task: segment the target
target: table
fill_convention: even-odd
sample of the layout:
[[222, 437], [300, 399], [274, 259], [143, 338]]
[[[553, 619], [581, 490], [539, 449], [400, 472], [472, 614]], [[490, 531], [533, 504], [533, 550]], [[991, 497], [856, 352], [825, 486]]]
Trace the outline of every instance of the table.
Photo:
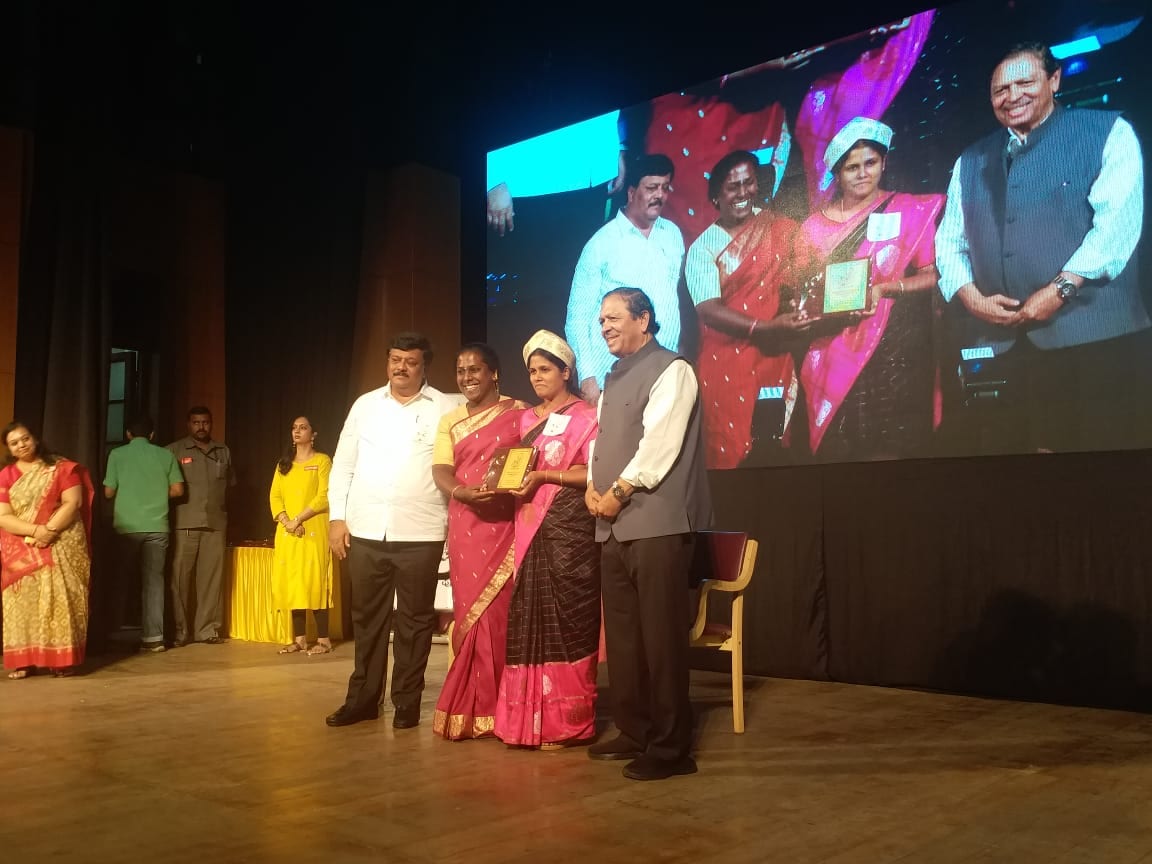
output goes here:
[[[240, 545], [228, 547], [225, 602], [225, 629], [230, 638], [248, 641], [267, 642], [286, 645], [292, 641], [290, 613], [274, 609], [272, 590], [273, 548], [266, 546], [250, 546]], [[333, 560], [333, 607], [330, 613], [330, 635], [333, 640], [343, 640], [345, 631], [339, 561]], [[309, 641], [316, 641], [315, 626], [312, 616], [307, 615], [307, 633]]]

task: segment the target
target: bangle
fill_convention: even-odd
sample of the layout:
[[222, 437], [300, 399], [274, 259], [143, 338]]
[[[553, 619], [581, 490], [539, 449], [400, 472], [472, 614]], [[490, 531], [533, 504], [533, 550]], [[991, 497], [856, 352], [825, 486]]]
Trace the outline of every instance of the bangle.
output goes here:
[[902, 296], [905, 292], [905, 286], [903, 280], [898, 280], [899, 290], [899, 294]]
[[460, 484], [453, 488], [450, 494], [450, 498], [457, 500], [456, 496], [456, 492], [461, 488], [463, 488], [464, 484]]
[[754, 333], [756, 327], [759, 322], [759, 319], [753, 318], [747, 334], [746, 339], [750, 341], [753, 337]]

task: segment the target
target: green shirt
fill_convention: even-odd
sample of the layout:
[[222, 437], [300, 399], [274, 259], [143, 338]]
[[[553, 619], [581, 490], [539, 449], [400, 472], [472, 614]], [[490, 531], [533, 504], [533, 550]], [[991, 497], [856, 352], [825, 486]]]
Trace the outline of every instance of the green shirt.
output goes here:
[[169, 529], [169, 486], [184, 480], [176, 459], [167, 449], [154, 445], [145, 438], [134, 438], [127, 444], [110, 451], [104, 486], [116, 490], [113, 512], [113, 525], [116, 533], [167, 533]]

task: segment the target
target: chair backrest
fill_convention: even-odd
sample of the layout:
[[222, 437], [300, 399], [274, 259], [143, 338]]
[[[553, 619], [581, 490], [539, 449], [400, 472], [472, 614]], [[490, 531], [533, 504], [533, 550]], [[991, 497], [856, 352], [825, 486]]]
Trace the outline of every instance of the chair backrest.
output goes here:
[[747, 532], [727, 531], [703, 531], [698, 533], [693, 566], [694, 581], [698, 584], [709, 579], [726, 582], [734, 582], [740, 579], [746, 544], [748, 539]]

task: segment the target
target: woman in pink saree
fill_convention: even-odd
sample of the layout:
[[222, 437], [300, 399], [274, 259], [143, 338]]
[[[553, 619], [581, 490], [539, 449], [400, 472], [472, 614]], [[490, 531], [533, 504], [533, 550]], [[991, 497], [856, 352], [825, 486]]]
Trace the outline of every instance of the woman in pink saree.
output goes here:
[[706, 465], [710, 468], [735, 468], [747, 457], [753, 446], [753, 413], [760, 394], [767, 391], [784, 406], [783, 424], [775, 433], [778, 439], [788, 426], [797, 394], [792, 351], [804, 349], [797, 337], [813, 323], [806, 315], [791, 310], [786, 289], [797, 284], [794, 242], [798, 224], [761, 207], [758, 175], [759, 161], [753, 153], [737, 150], [721, 158], [710, 174], [709, 192], [719, 216], [688, 249], [685, 265], [686, 282], [700, 321], [700, 348], [697, 364], [705, 431]]
[[823, 160], [830, 166], [838, 192], [826, 208], [812, 214], [802, 225], [802, 237], [824, 264], [866, 258], [871, 262], [871, 309], [835, 333], [814, 337], [802, 365], [800, 378], [807, 406], [810, 451], [826, 460], [898, 458], [923, 454], [940, 417], [939, 383], [933, 348], [933, 298], [938, 279], [934, 264], [934, 236], [944, 201], [943, 195], [916, 195], [888, 192], [879, 187], [893, 130], [878, 121], [860, 116], [846, 123], [829, 144]]
[[541, 329], [527, 342], [523, 352], [531, 383], [542, 404], [520, 414], [521, 443], [537, 448], [537, 468], [527, 474], [523, 487], [514, 494], [518, 502], [515, 525], [515, 586], [509, 611], [507, 653], [496, 712], [496, 735], [508, 745], [552, 749], [591, 741], [595, 736], [595, 701], [600, 628], [600, 550], [594, 536], [595, 524], [584, 503], [590, 447], [597, 431], [596, 410], [581, 400], [574, 376], [576, 358], [570, 346], [556, 334]]
[[0, 569], [4, 623], [4, 666], [10, 679], [24, 678], [37, 668], [49, 669], [57, 676], [69, 675], [84, 661], [89, 608], [90, 550], [88, 539], [93, 488], [86, 469], [72, 461], [53, 455], [23, 423], [13, 422], [4, 429], [3, 440], [12, 457], [0, 473]]
[[455, 658], [449, 669], [434, 712], [433, 731], [452, 741], [494, 735], [497, 696], [504, 666], [506, 634], [514, 564], [512, 497], [487, 489], [484, 482], [495, 450], [518, 444], [520, 419], [524, 403], [499, 397], [499, 361], [494, 351], [483, 343], [471, 343], [462, 347], [457, 360], [457, 383], [467, 402], [441, 419], [433, 456], [433, 476], [439, 488], [450, 498], [448, 514], [448, 549], [453, 599], [454, 623], [452, 637]]

